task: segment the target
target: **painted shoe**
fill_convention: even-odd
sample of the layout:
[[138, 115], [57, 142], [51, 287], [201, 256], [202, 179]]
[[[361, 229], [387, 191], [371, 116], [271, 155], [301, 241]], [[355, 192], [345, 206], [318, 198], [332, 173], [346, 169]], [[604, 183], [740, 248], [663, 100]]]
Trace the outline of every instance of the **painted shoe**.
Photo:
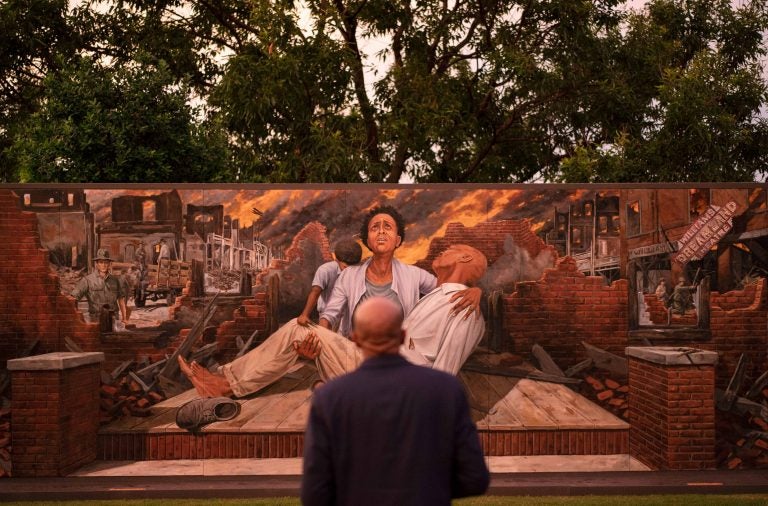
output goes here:
[[196, 431], [208, 424], [218, 421], [223, 421], [235, 418], [240, 413], [240, 404], [233, 400], [227, 397], [217, 397], [213, 398], [202, 398], [194, 399], [184, 404], [178, 408], [176, 415], [176, 422], [179, 427], [192, 431]]

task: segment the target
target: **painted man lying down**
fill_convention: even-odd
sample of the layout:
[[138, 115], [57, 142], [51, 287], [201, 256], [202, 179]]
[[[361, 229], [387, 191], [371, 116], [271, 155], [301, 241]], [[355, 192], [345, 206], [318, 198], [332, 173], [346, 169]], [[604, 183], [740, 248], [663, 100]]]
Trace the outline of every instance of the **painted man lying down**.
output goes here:
[[[437, 287], [418, 301], [404, 321], [406, 339], [399, 352], [411, 362], [456, 374], [482, 338], [485, 326], [482, 317], [467, 317], [468, 308], [456, 314], [451, 299], [455, 293], [474, 283], [486, 272], [487, 260], [482, 253], [467, 245], [453, 245], [446, 250], [433, 261], [432, 267], [437, 277]], [[353, 341], [322, 327], [303, 327], [292, 320], [279, 329], [256, 348], [213, 373], [194, 362], [188, 363], [179, 355], [180, 367], [202, 397], [234, 396], [241, 397], [256, 392], [282, 377], [301, 357], [314, 359], [321, 379], [325, 381], [356, 369], [362, 361], [362, 355]]]

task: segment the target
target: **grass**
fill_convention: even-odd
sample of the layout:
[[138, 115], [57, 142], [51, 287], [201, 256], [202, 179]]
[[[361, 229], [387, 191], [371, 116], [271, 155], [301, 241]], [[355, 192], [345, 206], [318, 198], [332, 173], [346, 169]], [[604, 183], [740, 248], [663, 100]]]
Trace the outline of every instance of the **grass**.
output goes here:
[[[751, 505], [764, 506], [768, 505], [768, 494], [695, 495], [689, 494], [674, 495], [614, 496], [516, 496], [512, 497], [490, 496], [471, 498], [454, 501], [454, 506], [613, 506], [677, 506], [708, 506]], [[34, 505], [41, 506], [52, 505], [103, 506], [182, 506], [197, 505], [204, 506], [300, 506], [300, 499], [293, 497], [278, 498], [230, 499], [213, 500], [209, 499], [192, 500], [188, 499], [114, 500], [72, 501], [37, 501], [4, 503], [10, 505], [27, 506]]]

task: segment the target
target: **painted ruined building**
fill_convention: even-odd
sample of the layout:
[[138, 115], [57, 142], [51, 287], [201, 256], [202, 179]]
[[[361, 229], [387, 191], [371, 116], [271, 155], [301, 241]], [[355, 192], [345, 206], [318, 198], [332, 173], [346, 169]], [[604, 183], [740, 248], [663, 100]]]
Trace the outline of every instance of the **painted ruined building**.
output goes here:
[[[301, 311], [316, 266], [331, 259], [334, 242], [357, 235], [361, 215], [384, 202], [398, 208], [409, 224], [397, 258], [429, 270], [432, 259], [450, 244], [469, 243], [489, 258], [488, 275], [480, 282], [487, 325], [484, 341], [459, 375], [473, 398], [473, 414], [487, 455], [537, 455], [630, 454], [652, 469], [766, 467], [766, 423], [768, 324], [765, 275], [768, 270], [768, 213], [764, 185], [611, 187], [531, 186], [448, 188], [444, 185], [385, 188], [354, 186], [305, 188], [169, 186], [124, 189], [117, 186], [98, 188], [7, 187], [0, 189], [0, 390], [4, 405], [0, 421], [9, 420], [8, 439], [21, 442], [0, 453], [0, 467], [17, 476], [61, 476], [93, 460], [300, 456], [308, 394], [314, 372], [310, 364], [244, 402], [252, 416], [191, 434], [176, 427], [168, 413], [191, 393], [169, 357], [181, 352], [213, 368], [258, 345], [271, 332]], [[90, 269], [97, 249], [108, 249], [115, 260], [112, 271], [126, 277], [132, 314], [124, 330], [85, 323], [80, 305], [67, 296], [75, 282]], [[10, 361], [62, 352], [80, 354], [104, 353], [103, 360], [52, 373], [2, 367]], [[48, 427], [46, 418], [88, 408], [94, 416], [65, 416], [73, 426]], [[69, 397], [77, 407], [31, 408], [55, 397]], [[692, 240], [701, 251], [701, 258], [675, 261]], [[666, 420], [663, 435], [642, 415], [651, 411]], [[666, 355], [670, 351], [696, 360], [680, 365]], [[685, 303], [674, 307], [667, 300], [684, 293]], [[49, 445], [74, 449], [54, 457]], [[29, 385], [58, 384], [41, 392]]]

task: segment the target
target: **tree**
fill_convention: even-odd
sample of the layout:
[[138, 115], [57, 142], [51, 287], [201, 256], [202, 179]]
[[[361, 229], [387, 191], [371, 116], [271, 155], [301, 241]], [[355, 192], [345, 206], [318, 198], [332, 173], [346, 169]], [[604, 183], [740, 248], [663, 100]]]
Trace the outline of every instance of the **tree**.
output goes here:
[[7, 158], [7, 150], [17, 135], [17, 124], [34, 113], [42, 100], [43, 90], [42, 82], [49, 73], [56, 73], [59, 64], [74, 55], [80, 45], [79, 37], [67, 21], [67, 0], [39, 0], [35, 1], [9, 0], [0, 4], [0, 182], [18, 181], [18, 171], [13, 161]]
[[[266, 27], [256, 39], [257, 55], [248, 71], [235, 58], [215, 94], [220, 111], [236, 111], [264, 130], [238, 129], [241, 149], [260, 161], [278, 159], [287, 170], [259, 166], [261, 173], [280, 180], [318, 180], [331, 167], [351, 166], [366, 181], [397, 181], [405, 174], [417, 181], [489, 182], [576, 181], [750, 180], [766, 163], [766, 122], [759, 115], [767, 94], [758, 59], [765, 54], [766, 4], [759, 0], [735, 9], [729, 1], [661, 0], [650, 2], [643, 13], [625, 13], [616, 0], [513, 2], [504, 1], [402, 2], [362, 1], [309, 1], [314, 23], [310, 36], [305, 35], [283, 2], [261, 11], [258, 25]], [[385, 74], [373, 85], [366, 80], [361, 40], [370, 35], [391, 40]], [[330, 68], [338, 86], [350, 80], [348, 103], [334, 102], [331, 109], [298, 97], [298, 91], [314, 90], [327, 97], [322, 85]], [[331, 124], [336, 137], [345, 141], [331, 157], [323, 147], [330, 136], [318, 135], [317, 127]], [[234, 75], [239, 83], [251, 83], [253, 92], [244, 96], [227, 80]], [[278, 90], [287, 82], [297, 86], [297, 96]], [[323, 60], [323, 66], [302, 65]]]
[[83, 59], [77, 67], [65, 66], [61, 72], [50, 75], [44, 82], [45, 92], [41, 107], [21, 124], [9, 154], [19, 168], [19, 181], [54, 182], [60, 181], [79, 182], [146, 182], [175, 180], [208, 182], [222, 180], [227, 166], [226, 139], [216, 136], [216, 130], [196, 125], [193, 117], [194, 111], [185, 103], [189, 92], [183, 87], [172, 89], [176, 85], [173, 78], [161, 64], [158, 69], [139, 66], [121, 69], [104, 69], [90, 59]]
[[712, 2], [688, 2], [688, 11], [681, 10], [677, 2], [653, 2], [645, 16], [631, 16], [618, 62], [625, 62], [624, 74], [634, 80], [634, 86], [621, 93], [627, 116], [604, 140], [604, 144], [584, 143], [560, 166], [561, 173], [554, 180], [597, 182], [668, 181], [753, 181], [756, 174], [765, 170], [768, 152], [768, 124], [762, 112], [766, 102], [766, 85], [759, 59], [766, 54], [761, 32], [765, 31], [766, 15], [765, 4], [755, 3], [734, 11], [728, 1]]
[[[190, 94], [208, 103], [207, 118], [226, 131], [231, 157], [220, 176], [227, 180], [285, 182], [352, 181], [395, 182], [406, 176], [418, 182], [453, 182], [750, 180], [766, 163], [766, 122], [760, 113], [767, 99], [760, 58], [765, 56], [764, 32], [768, 29], [767, 0], [752, 0], [737, 8], [728, 0], [650, 0], [642, 12], [626, 12], [621, 0], [440, 0], [307, 0], [300, 5], [288, 0], [254, 2], [243, 0], [115, 0], [105, 9], [89, 2], [63, 15], [81, 54], [117, 66], [141, 61], [147, 68], [163, 66]], [[370, 39], [386, 41], [386, 49], [374, 55]], [[375, 78], [369, 69], [375, 62], [379, 71]], [[70, 55], [67, 44], [57, 54]]]

